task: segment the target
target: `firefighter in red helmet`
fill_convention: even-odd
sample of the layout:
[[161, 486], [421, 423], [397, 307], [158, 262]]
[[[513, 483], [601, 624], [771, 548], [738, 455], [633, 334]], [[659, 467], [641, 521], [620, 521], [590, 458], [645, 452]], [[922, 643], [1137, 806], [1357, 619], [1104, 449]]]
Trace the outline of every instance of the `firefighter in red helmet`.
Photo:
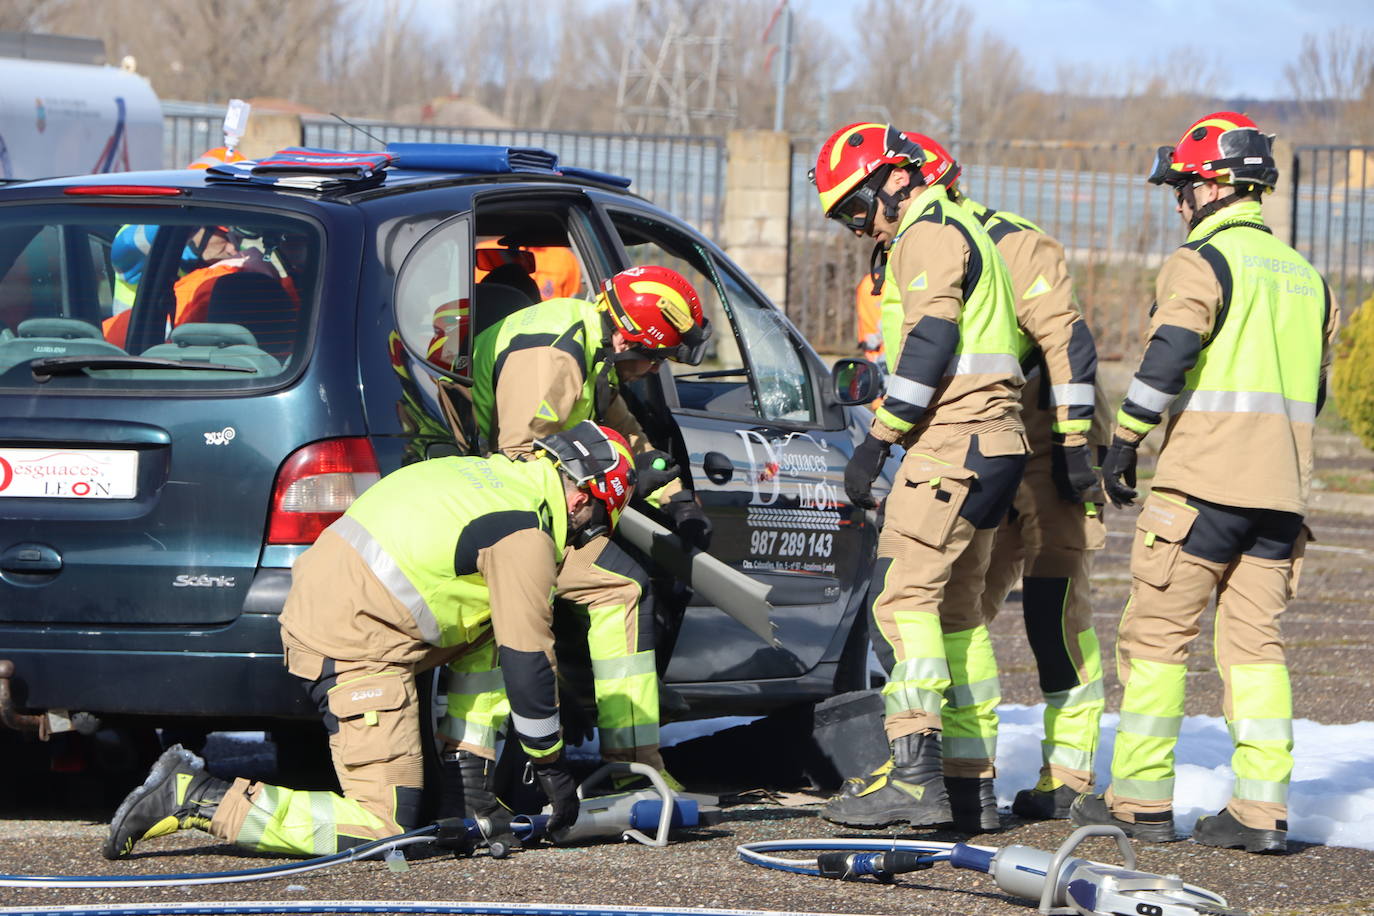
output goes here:
[[887, 391], [866, 437], [855, 449], [845, 471], [845, 491], [856, 508], [875, 508], [871, 487], [894, 444], [906, 451], [889, 497], [869, 596], [875, 647], [889, 675], [884, 691], [891, 759], [857, 786], [845, 788], [827, 804], [821, 815], [836, 823], [869, 828], [902, 822], [918, 828], [953, 821], [957, 829], [978, 833], [998, 824], [993, 782], [999, 692], [996, 665], [979, 603], [996, 527], [1007, 512], [1026, 461], [1027, 447], [1019, 415], [1019, 342], [1010, 276], [985, 228], [952, 197], [936, 157], [905, 133], [885, 124], [857, 123], [835, 132], [821, 148], [812, 176], [825, 214], [860, 236], [875, 238], [884, 275], [882, 325], [888, 364]]
[[1124, 691], [1108, 789], [1103, 794], [1083, 794], [1072, 805], [1076, 824], [1114, 824], [1144, 842], [1173, 841], [1174, 749], [1183, 715], [1188, 645], [1197, 634], [1201, 616], [1215, 595], [1216, 664], [1223, 684], [1223, 710], [1234, 746], [1234, 787], [1225, 809], [1196, 823], [1194, 842], [1257, 852], [1281, 852], [1286, 848], [1287, 796], [1292, 767], [1291, 690], [1278, 618], [1296, 588], [1296, 569], [1303, 552], [1314, 420], [1322, 405], [1339, 312], [1328, 285], [1305, 258], [1275, 237], [1262, 219], [1261, 198], [1279, 180], [1270, 136], [1243, 114], [1217, 111], [1194, 122], [1175, 145], [1159, 149], [1149, 182], [1170, 186], [1188, 238], [1161, 266], [1142, 359], [1118, 412], [1112, 442], [1102, 466], [1106, 494], [1119, 506], [1135, 502], [1137, 446], [1169, 414], [1151, 488], [1137, 521], [1131, 560], [1131, 594], [1118, 626], [1117, 665]]

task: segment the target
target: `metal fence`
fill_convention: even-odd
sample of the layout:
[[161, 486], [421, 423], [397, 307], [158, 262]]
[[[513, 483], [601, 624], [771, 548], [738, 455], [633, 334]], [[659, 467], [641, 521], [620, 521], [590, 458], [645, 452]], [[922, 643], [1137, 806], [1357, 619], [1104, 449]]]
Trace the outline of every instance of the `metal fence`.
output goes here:
[[1294, 245], [1326, 279], [1346, 316], [1374, 294], [1374, 147], [1303, 146], [1295, 148], [1292, 168], [1294, 199], [1291, 232]]
[[335, 119], [303, 118], [305, 145], [340, 149], [379, 150], [389, 142], [465, 143], [537, 147], [552, 151], [567, 165], [607, 172], [632, 179], [632, 190], [714, 238], [721, 224], [725, 178], [725, 147], [723, 137], [625, 134], [516, 129], [438, 127], [355, 120], [352, 127]]
[[[440, 127], [360, 120], [345, 124], [334, 118], [302, 117], [303, 145], [333, 149], [380, 150], [389, 142], [466, 143], [538, 147], [554, 152], [564, 164], [611, 173], [632, 179], [631, 190], [686, 221], [712, 237], [718, 236], [722, 218], [726, 160], [724, 138], [708, 136], [648, 135], [513, 129]], [[224, 107], [164, 101], [164, 167], [180, 167], [220, 143]]]
[[162, 168], [182, 168], [208, 150], [223, 145], [222, 127], [225, 115], [225, 106], [171, 101], [163, 101], [163, 147]]
[[[1139, 352], [1153, 290], [1154, 275], [1165, 256], [1184, 240], [1172, 196], [1142, 181], [1142, 173], [1154, 156], [1154, 148], [1128, 144], [1006, 142], [965, 143], [957, 153], [964, 168], [959, 185], [969, 196], [993, 208], [1009, 210], [1037, 223], [1065, 246], [1078, 297], [1104, 359], [1132, 357]], [[871, 245], [823, 218], [814, 189], [806, 178], [820, 143], [804, 140], [793, 144], [788, 313], [818, 349], [836, 354], [855, 351], [855, 286], [867, 274]]]

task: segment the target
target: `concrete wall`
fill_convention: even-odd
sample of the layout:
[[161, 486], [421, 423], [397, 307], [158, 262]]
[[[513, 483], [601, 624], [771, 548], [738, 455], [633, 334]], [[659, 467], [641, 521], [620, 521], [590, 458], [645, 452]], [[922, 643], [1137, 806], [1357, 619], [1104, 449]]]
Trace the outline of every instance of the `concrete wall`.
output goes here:
[[786, 309], [790, 165], [790, 143], [787, 134], [760, 130], [735, 130], [727, 136], [727, 161], [723, 224], [719, 241], [728, 254], [780, 308]]
[[269, 155], [287, 147], [300, 146], [304, 137], [301, 119], [297, 114], [255, 111], [250, 118], [238, 151], [251, 160]]

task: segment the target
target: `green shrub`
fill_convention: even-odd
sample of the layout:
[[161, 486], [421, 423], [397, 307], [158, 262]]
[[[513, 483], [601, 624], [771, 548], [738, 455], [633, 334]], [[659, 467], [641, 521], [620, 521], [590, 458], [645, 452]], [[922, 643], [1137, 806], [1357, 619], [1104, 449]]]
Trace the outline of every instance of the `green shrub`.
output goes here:
[[1349, 317], [1341, 331], [1333, 372], [1332, 393], [1340, 413], [1365, 446], [1374, 450], [1374, 297], [1370, 297]]

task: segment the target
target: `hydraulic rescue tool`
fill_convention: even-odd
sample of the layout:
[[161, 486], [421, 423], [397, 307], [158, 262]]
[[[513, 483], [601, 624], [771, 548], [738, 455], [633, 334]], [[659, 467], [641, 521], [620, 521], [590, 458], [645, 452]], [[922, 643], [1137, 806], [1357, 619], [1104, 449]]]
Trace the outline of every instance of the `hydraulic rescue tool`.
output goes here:
[[[502, 817], [454, 818], [314, 859], [274, 866], [218, 873], [155, 875], [105, 875], [69, 876], [0, 874], [0, 887], [69, 888], [181, 886], [236, 883], [289, 877], [351, 861], [384, 858], [393, 869], [404, 870], [400, 849], [426, 845], [452, 851], [455, 856], [469, 855], [485, 846], [494, 858], [506, 857], [514, 846], [544, 837], [548, 814]], [[608, 763], [597, 770], [579, 786], [579, 795], [611, 775], [631, 773], [648, 777], [651, 788], [611, 795], [582, 797], [577, 823], [550, 838], [563, 845], [605, 840], [633, 840], [648, 846], [665, 847], [673, 831], [715, 823], [720, 809], [674, 793], [655, 768], [639, 763]]]
[[[1113, 826], [1092, 825], [1079, 828], [1053, 853], [1018, 845], [1001, 848], [923, 841], [828, 839], [774, 841], [739, 845], [738, 850], [741, 860], [773, 869], [853, 881], [866, 875], [887, 884], [898, 874], [931, 868], [937, 862], [990, 874], [1004, 892], [1038, 902], [1038, 912], [1047, 916], [1237, 916], [1246, 916], [1241, 910], [1230, 908], [1223, 896], [1183, 882], [1178, 876], [1164, 876], [1136, 870], [1136, 857], [1124, 832]], [[1119, 867], [1072, 856], [1083, 840], [1093, 836], [1115, 837], [1125, 862]], [[765, 854], [789, 850], [819, 850], [815, 859], [791, 859]]]

